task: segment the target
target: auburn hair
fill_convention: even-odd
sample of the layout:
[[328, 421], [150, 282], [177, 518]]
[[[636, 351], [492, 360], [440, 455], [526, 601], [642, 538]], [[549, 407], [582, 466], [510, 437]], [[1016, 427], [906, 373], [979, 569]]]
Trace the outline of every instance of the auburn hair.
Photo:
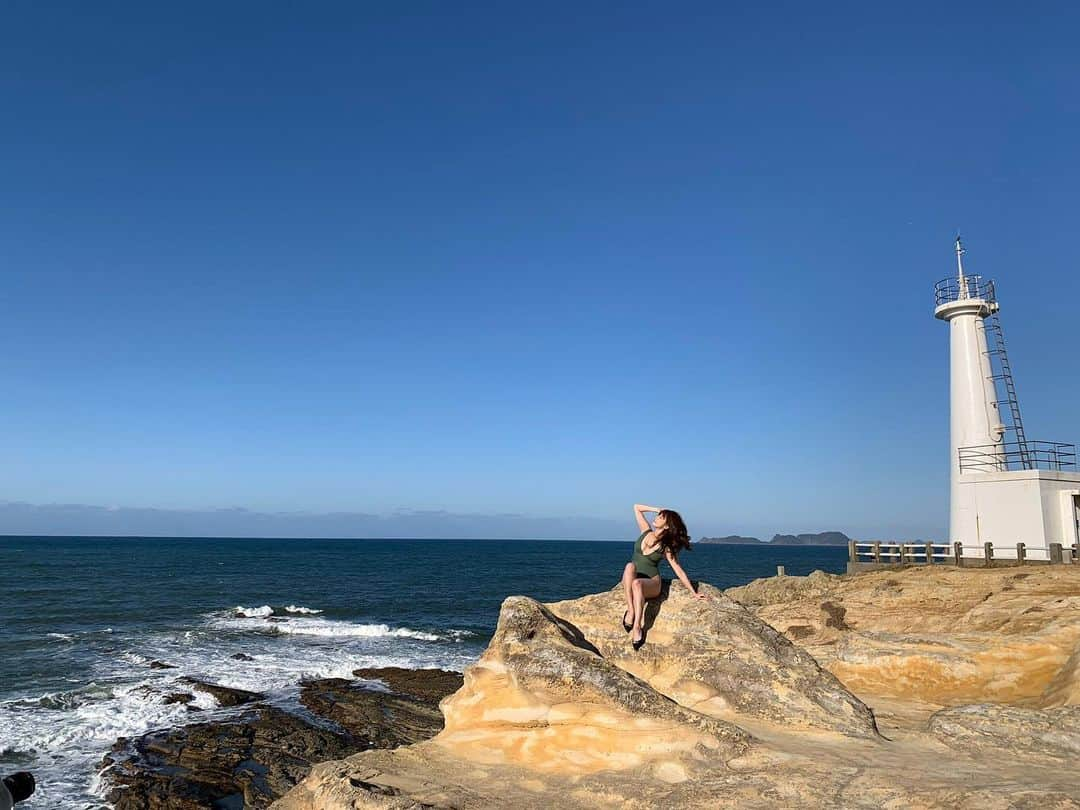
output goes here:
[[673, 510], [665, 509], [657, 513], [665, 518], [665, 526], [655, 534], [660, 545], [664, 550], [676, 555], [684, 549], [689, 550], [692, 546], [685, 523], [680, 515]]

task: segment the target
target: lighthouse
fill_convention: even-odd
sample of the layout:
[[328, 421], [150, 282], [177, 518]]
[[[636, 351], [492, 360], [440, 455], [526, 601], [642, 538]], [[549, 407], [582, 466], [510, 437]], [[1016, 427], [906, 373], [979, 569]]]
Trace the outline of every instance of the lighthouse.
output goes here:
[[1075, 445], [1058, 442], [1028, 440], [1025, 433], [1011, 367], [1006, 350], [994, 283], [964, 271], [964, 245], [956, 238], [956, 274], [935, 284], [935, 316], [949, 327], [950, 377], [950, 542], [962, 544], [965, 556], [983, 556], [983, 543], [993, 542], [996, 556], [1016, 558], [1018, 543], [1024, 543], [1028, 560], [1049, 560], [1051, 543], [1060, 543], [1066, 548], [1080, 542], [1080, 475], [1077, 471]]

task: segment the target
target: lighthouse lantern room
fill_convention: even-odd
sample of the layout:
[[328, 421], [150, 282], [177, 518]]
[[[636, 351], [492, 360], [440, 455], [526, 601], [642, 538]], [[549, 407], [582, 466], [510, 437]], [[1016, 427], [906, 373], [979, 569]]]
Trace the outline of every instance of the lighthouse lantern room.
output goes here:
[[986, 542], [993, 543], [995, 557], [1015, 558], [1017, 543], [1024, 543], [1029, 560], [1048, 560], [1051, 542], [1068, 547], [1080, 542], [1080, 484], [1075, 445], [1026, 439], [1012, 372], [1006, 352], [994, 282], [964, 273], [963, 249], [959, 236], [956, 241], [957, 274], [935, 284], [935, 317], [948, 323], [950, 334], [950, 541], [962, 544], [965, 556], [980, 557]]

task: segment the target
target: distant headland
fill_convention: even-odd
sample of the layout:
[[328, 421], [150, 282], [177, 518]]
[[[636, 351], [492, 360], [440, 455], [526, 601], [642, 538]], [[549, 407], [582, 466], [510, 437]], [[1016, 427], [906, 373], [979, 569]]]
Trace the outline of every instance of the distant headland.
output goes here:
[[693, 541], [699, 544], [742, 544], [747, 545], [766, 544], [778, 546], [845, 546], [852, 540], [845, 533], [837, 531], [826, 532], [788, 535], [775, 534], [770, 541], [763, 541], [755, 537], [733, 535], [722, 537], [703, 537]]

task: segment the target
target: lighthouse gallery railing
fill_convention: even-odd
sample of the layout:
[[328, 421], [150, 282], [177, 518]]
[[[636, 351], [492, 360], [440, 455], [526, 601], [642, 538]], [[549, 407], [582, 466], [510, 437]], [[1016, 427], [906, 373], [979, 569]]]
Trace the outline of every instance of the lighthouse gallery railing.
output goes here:
[[962, 280], [956, 276], [943, 279], [935, 284], [934, 290], [936, 306], [961, 300], [974, 299], [981, 299], [988, 302], [996, 302], [994, 283], [992, 280], [986, 280], [978, 275], [965, 275]]
[[1030, 469], [1056, 471], [1077, 470], [1076, 448], [1074, 444], [1033, 440], [1024, 442], [1007, 442], [997, 445], [962, 447], [958, 449], [960, 472], [995, 472]]

